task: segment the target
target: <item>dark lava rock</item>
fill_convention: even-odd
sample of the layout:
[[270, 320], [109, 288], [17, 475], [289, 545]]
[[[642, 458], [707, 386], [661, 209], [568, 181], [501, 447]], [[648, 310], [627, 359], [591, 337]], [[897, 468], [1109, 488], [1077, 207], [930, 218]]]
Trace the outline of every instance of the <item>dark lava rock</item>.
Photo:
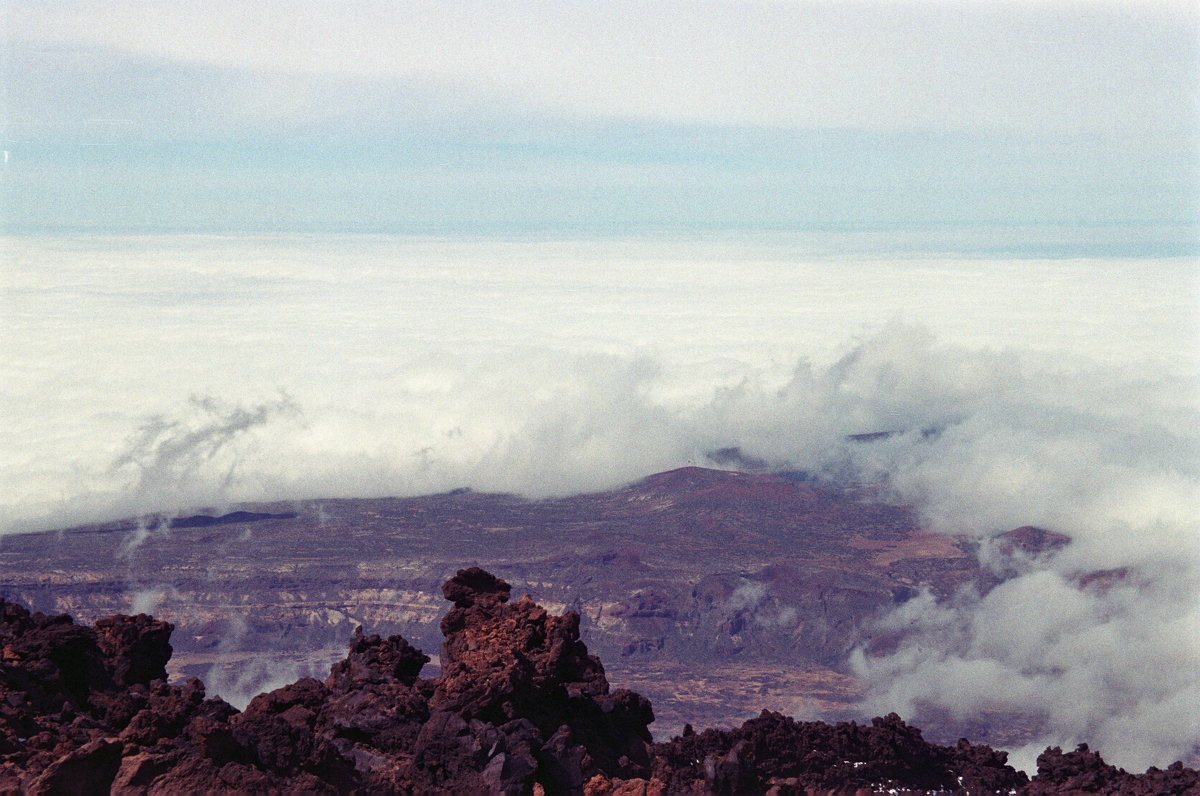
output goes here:
[[763, 792], [775, 784], [798, 794], [814, 789], [824, 792], [864, 789], [868, 792], [894, 790], [988, 793], [1008, 792], [1026, 785], [1027, 777], [1006, 764], [1007, 754], [962, 741], [955, 747], [942, 747], [926, 743], [918, 729], [908, 726], [896, 714], [874, 719], [869, 727], [851, 723], [797, 722], [781, 714], [765, 711], [758, 717], [731, 731], [707, 730], [682, 736], [655, 747], [654, 775], [667, 784], [669, 792], [696, 791], [718, 793]]
[[68, 617], [31, 614], [18, 605], [0, 601], [3, 668], [0, 672], [0, 791], [58, 792], [302, 791], [306, 792], [389, 791], [527, 793], [539, 782], [553, 792], [580, 792], [587, 777], [648, 775], [651, 713], [648, 701], [626, 690], [611, 693], [602, 666], [579, 639], [579, 615], [552, 616], [527, 598], [509, 605], [509, 584], [477, 568], [461, 571], [442, 588], [454, 605], [443, 622], [442, 676], [432, 681], [418, 677], [428, 657], [400, 638], [355, 633], [346, 659], [333, 666], [325, 683], [308, 678], [255, 698], [241, 714], [220, 700], [207, 700], [198, 680], [174, 687], [164, 682], [171, 626], [144, 616], [103, 618], [93, 629], [76, 625]]
[[511, 603], [509, 584], [475, 567], [445, 582], [442, 593], [454, 604], [443, 620], [442, 675], [426, 680], [418, 675], [429, 658], [399, 636], [353, 634], [347, 658], [333, 666], [326, 681], [307, 678], [254, 698], [242, 713], [205, 693], [198, 679], [171, 686], [164, 678], [172, 626], [145, 615], [107, 617], [89, 628], [0, 600], [0, 793], [178, 793], [182, 792], [587, 794], [952, 792], [957, 793], [1200, 793], [1197, 772], [1178, 765], [1136, 776], [1114, 768], [1084, 747], [1066, 755], [1056, 748], [1043, 753], [1033, 782], [1006, 765], [1006, 754], [962, 741], [952, 748], [933, 745], [893, 714], [869, 725], [805, 723], [769, 711], [731, 731], [686, 732], [668, 743], [653, 745], [647, 728], [654, 718], [648, 700], [627, 690], [610, 691], [603, 667], [580, 640], [578, 614], [551, 615], [527, 597]]
[[1004, 555], [1013, 556], [1019, 552], [1029, 556], [1036, 556], [1048, 553], [1056, 552], [1069, 544], [1071, 540], [1069, 536], [1033, 526], [1023, 526], [998, 535], [994, 540], [999, 551]]
[[144, 613], [134, 616], [113, 616], [98, 620], [94, 626], [97, 636], [97, 644], [104, 657], [105, 665], [116, 685], [130, 686], [139, 683], [147, 683], [156, 679], [166, 679], [166, 665], [171, 656], [172, 650], [169, 640], [173, 627], [170, 623], [156, 620]]
[[196, 515], [188, 517], [167, 519], [169, 526], [174, 529], [181, 528], [198, 528], [223, 525], [256, 522], [267, 520], [279, 520], [294, 519], [298, 516], [294, 513], [269, 513], [242, 511], [236, 511], [228, 514], [218, 516], [204, 515]]
[[451, 601], [459, 608], [468, 608], [475, 604], [490, 605], [508, 602], [512, 586], [505, 581], [477, 567], [472, 567], [465, 570], [459, 570], [455, 577], [445, 582], [441, 589], [446, 599]]
[[1163, 771], [1152, 766], [1145, 774], [1135, 775], [1105, 763], [1098, 753], [1092, 752], [1086, 744], [1080, 744], [1074, 752], [1064, 753], [1057, 747], [1047, 749], [1037, 760], [1038, 773], [1024, 793], [1033, 795], [1071, 793], [1086, 793], [1109, 794], [1113, 796], [1143, 796], [1173, 794], [1200, 794], [1200, 772], [1184, 767], [1181, 762], [1176, 762]]

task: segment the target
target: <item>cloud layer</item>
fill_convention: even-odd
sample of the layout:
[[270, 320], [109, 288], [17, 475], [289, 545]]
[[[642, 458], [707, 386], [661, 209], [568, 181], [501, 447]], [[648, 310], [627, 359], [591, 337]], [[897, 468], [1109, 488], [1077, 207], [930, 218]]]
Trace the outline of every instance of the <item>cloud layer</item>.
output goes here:
[[[737, 445], [749, 457], [838, 479], [882, 480], [935, 530], [986, 539], [1026, 523], [1069, 534], [1075, 541], [1053, 557], [1006, 563], [1019, 577], [986, 594], [964, 593], [943, 604], [921, 597], [883, 621], [913, 634], [893, 656], [858, 659], [873, 709], [967, 717], [979, 710], [1012, 710], [1038, 723], [1048, 744], [1087, 740], [1123, 766], [1165, 765], [1197, 743], [1200, 534], [1194, 509], [1200, 502], [1198, 278], [1189, 260], [1020, 260], [812, 256], [777, 242], [457, 243], [387, 237], [10, 239], [3, 301], [7, 322], [0, 413], [11, 420], [0, 435], [0, 516], [5, 531], [30, 530], [151, 511], [180, 512], [250, 500], [417, 494], [463, 487], [546, 495], [610, 487], [668, 467], [707, 463], [706, 453]], [[847, 434], [899, 432], [869, 445], [846, 442]], [[748, 590], [738, 598], [755, 606], [763, 597]]]
[[[167, 504], [339, 493], [380, 494], [470, 486], [543, 494], [602, 487], [736, 444], [770, 459], [809, 465], [842, 434], [949, 426], [935, 447], [888, 443], [856, 454], [855, 466], [889, 473], [911, 495], [935, 482], [945, 501], [929, 498], [930, 517], [951, 526], [955, 493], [988, 492], [989, 527], [1026, 521], [1069, 523], [1083, 514], [1065, 498], [1101, 494], [1107, 482], [1148, 495], [1175, 472], [1186, 482], [1196, 349], [1196, 279], [1188, 261], [805, 260], [788, 247], [760, 244], [704, 255], [700, 244], [425, 244], [389, 238], [297, 239], [109, 238], [73, 244], [23, 239], [9, 244], [5, 416], [16, 419], [6, 434], [5, 521], [19, 526], [101, 510], [128, 512], [159, 500]], [[1061, 478], [1039, 481], [1042, 458], [1064, 471]], [[1047, 504], [1031, 517], [1026, 496], [1035, 494]], [[1105, 479], [1088, 481], [1082, 460]]]

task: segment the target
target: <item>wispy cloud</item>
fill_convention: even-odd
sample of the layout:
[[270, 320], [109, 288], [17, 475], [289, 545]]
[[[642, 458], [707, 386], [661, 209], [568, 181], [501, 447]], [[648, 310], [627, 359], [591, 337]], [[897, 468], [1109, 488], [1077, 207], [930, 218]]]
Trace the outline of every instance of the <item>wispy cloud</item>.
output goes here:
[[[498, 5], [486, 3], [282, 2], [245, 3], [212, 0], [183, 6], [152, 3], [22, 3], [9, 10], [16, 57], [40, 48], [106, 48], [118, 59], [154, 59], [169, 78], [173, 64], [190, 64], [318, 80], [393, 80], [438, 85], [477, 101], [570, 115], [640, 118], [692, 123], [925, 129], [986, 128], [1096, 132], [1194, 127], [1179, 110], [1195, 106], [1196, 14], [1187, 4], [993, 4], [736, 2], [689, 4], [515, 2]], [[284, 100], [267, 84], [260, 95], [268, 118]], [[119, 101], [139, 92], [138, 86], [115, 84], [104, 95]], [[294, 110], [320, 115], [320, 106], [293, 92]]]
[[[10, 228], [146, 231], [364, 231], [515, 234], [609, 233], [619, 230], [890, 228], [941, 225], [1104, 224], [1158, 221], [1193, 227], [1200, 212], [1197, 16], [1191, 7], [1165, 4], [719, 3], [324, 3], [46, 3], [35, 0], [8, 8], [5, 219]], [[1194, 228], [1175, 239], [1194, 241]]]

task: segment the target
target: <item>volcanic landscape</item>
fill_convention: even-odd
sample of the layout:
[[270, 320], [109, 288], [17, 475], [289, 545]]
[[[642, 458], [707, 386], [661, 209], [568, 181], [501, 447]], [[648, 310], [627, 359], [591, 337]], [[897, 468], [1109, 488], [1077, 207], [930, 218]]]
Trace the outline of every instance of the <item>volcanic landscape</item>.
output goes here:
[[[160, 517], [5, 537], [0, 548], [0, 596], [46, 613], [66, 613], [83, 622], [118, 613], [148, 612], [175, 625], [170, 673], [176, 681], [196, 675], [234, 704], [302, 675], [320, 676], [342, 655], [357, 626], [385, 635], [398, 633], [427, 652], [439, 649], [442, 583], [465, 565], [483, 566], [552, 611], [576, 610], [588, 647], [604, 661], [610, 681], [649, 697], [655, 708], [654, 736], [676, 735], [684, 725], [730, 727], [767, 709], [809, 719], [864, 719], [854, 707], [861, 691], [845, 665], [852, 648], [888, 652], [899, 638], [872, 635], [872, 619], [926, 588], [943, 595], [971, 581], [987, 589], [1001, 577], [979, 567], [974, 541], [923, 532], [911, 508], [886, 503], [874, 487], [818, 484], [801, 473], [770, 473], [688, 467], [658, 474], [614, 491], [544, 500], [460, 491], [414, 498], [346, 499], [237, 506], [232, 510], [172, 518]], [[948, 743], [960, 736], [1006, 748], [1030, 737], [1020, 716], [982, 716], [967, 723], [925, 726], [927, 736]], [[1064, 536], [1022, 527], [989, 542], [1010, 555], [1036, 555], [1068, 543]], [[723, 458], [745, 465], [733, 450]]]

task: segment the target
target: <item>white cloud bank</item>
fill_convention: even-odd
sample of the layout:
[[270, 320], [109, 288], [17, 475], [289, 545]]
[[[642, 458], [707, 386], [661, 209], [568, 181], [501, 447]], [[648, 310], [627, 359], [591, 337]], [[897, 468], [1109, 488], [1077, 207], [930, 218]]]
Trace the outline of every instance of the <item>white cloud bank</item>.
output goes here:
[[954, 531], [957, 496], [987, 492], [987, 528], [1033, 522], [1081, 525], [1108, 504], [1071, 505], [1072, 494], [1101, 499], [1107, 481], [1152, 497], [1173, 474], [1187, 481], [1197, 353], [1196, 277], [1189, 261], [805, 260], [784, 247], [719, 248], [673, 244], [458, 244], [353, 238], [251, 240], [161, 237], [50, 243], [27, 237], [7, 244], [4, 394], [4, 522], [12, 528], [137, 509], [280, 496], [410, 493], [462, 486], [550, 494], [605, 486], [701, 458], [709, 450], [739, 444], [762, 457], [814, 467], [843, 467], [838, 439], [843, 434], [955, 424], [932, 444], [904, 440], [856, 450], [854, 466], [888, 473], [910, 496], [939, 485], [926, 499], [932, 519]]
[[[608, 487], [666, 468], [705, 461], [705, 452], [738, 444], [748, 456], [830, 475], [887, 479], [899, 498], [916, 503], [932, 528], [982, 538], [1029, 523], [1072, 535], [1075, 542], [1055, 557], [1025, 563], [1021, 576], [986, 595], [964, 594], [944, 605], [915, 600], [887, 620], [916, 634], [891, 657], [859, 660], [875, 708], [915, 717], [934, 709], [965, 717], [981, 709], [1013, 709], [1036, 718], [1048, 744], [1087, 740], [1121, 766], [1165, 765], [1199, 742], [1200, 536], [1200, 362], [1197, 275], [1190, 260], [841, 259], [806, 257], [784, 246], [662, 243], [456, 243], [378, 238], [161, 238], [54, 241], [23, 238], [6, 243], [0, 393], [0, 521], [8, 532], [154, 510], [177, 511], [247, 500], [410, 494], [464, 487], [545, 495]], [[845, 442], [845, 434], [903, 431], [869, 446]], [[1079, 587], [1088, 572], [1118, 569], [1122, 577]]]

